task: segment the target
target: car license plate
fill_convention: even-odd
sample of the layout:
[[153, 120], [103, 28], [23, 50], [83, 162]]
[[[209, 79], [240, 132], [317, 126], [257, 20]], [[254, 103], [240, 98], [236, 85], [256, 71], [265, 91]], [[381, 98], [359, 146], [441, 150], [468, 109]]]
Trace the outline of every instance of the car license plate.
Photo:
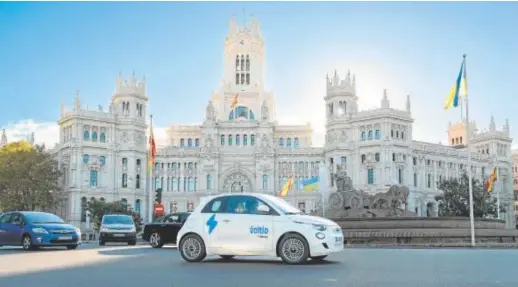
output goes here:
[[72, 236], [62, 236], [57, 238], [60, 240], [72, 240]]
[[114, 237], [123, 237], [126, 235], [122, 234], [114, 234]]

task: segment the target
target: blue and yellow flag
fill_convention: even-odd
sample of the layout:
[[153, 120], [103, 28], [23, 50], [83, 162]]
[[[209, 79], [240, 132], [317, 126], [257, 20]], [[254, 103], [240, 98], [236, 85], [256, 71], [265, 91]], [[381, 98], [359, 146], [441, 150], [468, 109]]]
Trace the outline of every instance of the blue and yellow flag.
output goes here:
[[294, 181], [293, 176], [290, 176], [286, 183], [284, 185], [281, 189], [280, 193], [279, 194], [280, 197], [284, 197], [287, 196], [288, 192], [292, 189]]
[[302, 182], [302, 183], [304, 191], [315, 191], [319, 189], [319, 177], [314, 177], [312, 178], [307, 179], [303, 181]]
[[467, 95], [467, 85], [466, 70], [465, 66], [466, 62], [464, 57], [457, 79], [454, 85], [446, 98], [445, 104], [444, 107], [446, 110], [450, 109], [453, 105], [453, 107], [457, 107], [459, 105], [459, 101], [460, 95], [464, 96], [465, 98]]

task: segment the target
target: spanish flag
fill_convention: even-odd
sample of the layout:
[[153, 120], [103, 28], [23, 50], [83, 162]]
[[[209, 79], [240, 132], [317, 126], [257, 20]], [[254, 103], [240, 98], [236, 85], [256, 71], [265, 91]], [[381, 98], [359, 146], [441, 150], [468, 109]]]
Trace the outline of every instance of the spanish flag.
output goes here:
[[151, 169], [154, 164], [155, 164], [156, 160], [156, 145], [154, 137], [153, 129], [152, 124], [152, 120], [151, 118], [150, 127], [149, 145], [148, 148], [148, 162], [147, 169], [148, 175], [151, 171]]
[[233, 99], [231, 106], [231, 107], [233, 110], [238, 103], [238, 95], [240, 94], [236, 94]]
[[498, 181], [497, 180], [497, 169], [496, 166], [493, 170], [492, 174], [490, 176], [485, 182], [485, 188], [487, 192], [492, 192], [494, 186], [494, 182]]
[[452, 106], [456, 108], [459, 104], [460, 95], [467, 97], [467, 88], [466, 65], [465, 54], [464, 59], [461, 65], [461, 69], [460, 70], [456, 81], [454, 85], [446, 98], [444, 109], [449, 110]]
[[293, 186], [293, 176], [290, 176], [290, 177], [284, 185], [281, 190], [279, 195], [281, 196], [279, 197], [284, 197], [286, 196]]

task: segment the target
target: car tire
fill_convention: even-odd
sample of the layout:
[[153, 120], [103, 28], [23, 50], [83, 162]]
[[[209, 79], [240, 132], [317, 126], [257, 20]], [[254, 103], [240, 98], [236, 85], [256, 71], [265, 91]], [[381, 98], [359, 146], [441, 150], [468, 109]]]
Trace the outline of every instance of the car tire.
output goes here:
[[164, 244], [164, 243], [160, 235], [160, 233], [156, 232], [154, 232], [150, 235], [149, 242], [151, 246], [151, 247], [156, 248], [162, 248]]
[[320, 256], [317, 256], [311, 257], [312, 260], [317, 261], [323, 261], [327, 256], [328, 255], [324, 255]]
[[182, 238], [178, 248], [182, 257], [185, 261], [192, 262], [199, 262], [203, 260], [206, 256], [206, 250], [205, 245], [201, 237], [195, 234], [189, 234]]
[[231, 259], [235, 257], [234, 255], [219, 255], [222, 259], [227, 260]]
[[309, 257], [309, 247], [307, 242], [305, 238], [298, 234], [287, 234], [281, 241], [278, 248], [278, 253], [283, 261], [284, 263], [292, 265], [300, 264], [307, 261]]
[[133, 246], [137, 244], [137, 241], [128, 241], [128, 245], [129, 245]]
[[100, 239], [99, 244], [101, 246], [103, 246], [107, 243], [105, 241], [101, 241]]
[[77, 245], [70, 245], [66, 246], [68, 250], [74, 250], [79, 246]]
[[34, 250], [35, 248], [35, 247], [32, 242], [30, 235], [24, 235], [22, 239], [22, 246], [25, 251]]

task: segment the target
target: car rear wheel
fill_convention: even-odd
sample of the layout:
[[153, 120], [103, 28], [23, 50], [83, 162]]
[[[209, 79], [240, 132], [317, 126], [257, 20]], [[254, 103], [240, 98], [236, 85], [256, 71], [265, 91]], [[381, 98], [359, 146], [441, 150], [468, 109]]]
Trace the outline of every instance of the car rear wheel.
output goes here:
[[153, 248], [159, 248], [163, 247], [164, 243], [159, 233], [157, 232], [153, 232], [155, 233], [152, 233], [149, 240], [150, 244]]
[[316, 256], [310, 258], [313, 260], [318, 261], [323, 261], [327, 256], [328, 255], [324, 255], [320, 256]]
[[31, 237], [29, 235], [25, 235], [22, 239], [22, 246], [25, 251], [31, 250], [35, 249], [34, 245], [33, 245]]
[[68, 250], [73, 250], [77, 248], [79, 246], [77, 245], [69, 245], [67, 246], [66, 246]]
[[203, 260], [206, 256], [206, 251], [204, 243], [201, 237], [195, 234], [187, 234], [181, 241], [179, 247], [180, 252], [183, 259], [189, 262], [199, 262]]
[[309, 257], [309, 248], [307, 242], [303, 236], [296, 234], [289, 234], [283, 238], [279, 245], [279, 249], [278, 252], [282, 260], [287, 264], [299, 264], [305, 262]]

